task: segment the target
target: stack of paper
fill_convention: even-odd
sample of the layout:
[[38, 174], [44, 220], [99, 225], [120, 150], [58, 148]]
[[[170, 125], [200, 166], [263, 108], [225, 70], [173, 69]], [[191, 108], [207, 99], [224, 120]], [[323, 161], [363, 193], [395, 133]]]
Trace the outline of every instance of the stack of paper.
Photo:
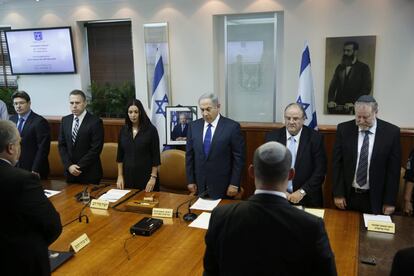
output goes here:
[[49, 190], [45, 189], [44, 192], [47, 197], [48, 198], [57, 194], [61, 193], [61, 191]]
[[218, 205], [221, 200], [222, 199], [212, 200], [208, 200], [200, 198], [189, 208], [192, 209], [203, 210], [207, 211], [211, 211]]
[[306, 212], [321, 218], [323, 219], [324, 217], [324, 211], [325, 211], [324, 209], [312, 208], [304, 208], [305, 212]]
[[112, 203], [117, 201], [124, 196], [130, 192], [130, 190], [112, 189], [111, 189], [106, 192], [106, 193], [99, 197], [100, 200], [106, 200]]
[[209, 221], [212, 213], [204, 212], [196, 218], [190, 225], [189, 223], [189, 227], [192, 227], [204, 229], [208, 229]]

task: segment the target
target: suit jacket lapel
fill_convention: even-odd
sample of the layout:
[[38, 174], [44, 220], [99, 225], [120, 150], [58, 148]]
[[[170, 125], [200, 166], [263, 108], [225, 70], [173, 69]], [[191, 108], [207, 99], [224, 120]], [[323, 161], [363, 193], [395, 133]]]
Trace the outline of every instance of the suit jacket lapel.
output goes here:
[[200, 119], [194, 122], [194, 126], [191, 127], [194, 128], [192, 131], [195, 142], [194, 144], [198, 144], [201, 145], [201, 150], [203, 158], [204, 159], [206, 159], [204, 152], [203, 141], [204, 122], [204, 121], [204, 119]]
[[356, 168], [357, 159], [358, 153], [358, 145], [359, 131], [358, 126], [354, 125], [352, 128], [352, 130], [349, 136], [349, 142], [352, 146], [352, 155], [353, 167]]
[[287, 137], [286, 136], [286, 127], [285, 127], [281, 128], [281, 129], [279, 133], [280, 134], [277, 138], [277, 142], [278, 142], [286, 146], [287, 142], [286, 141]]
[[30, 126], [33, 120], [34, 114], [33, 116], [33, 112], [32, 110], [30, 114], [27, 118], [27, 119], [24, 124], [24, 127], [23, 127], [21, 136], [24, 136], [24, 134], [26, 131]]
[[207, 160], [211, 153], [212, 151], [215, 146], [217, 140], [219, 136], [223, 134], [222, 133], [224, 129], [224, 122], [223, 117], [221, 114], [220, 117], [213, 135], [209, 152], [209, 156], [207, 156]]
[[[378, 149], [382, 148], [381, 143], [382, 140], [381, 139], [382, 135], [386, 135], [387, 134], [383, 133], [383, 126], [382, 122], [378, 119], [376, 119], [377, 121], [377, 125], [376, 130], [373, 147], [371, 156], [371, 160], [375, 160], [376, 156], [376, 155], [379, 151]], [[370, 166], [370, 168], [372, 167], [374, 166]]]
[[295, 164], [295, 168], [303, 154], [303, 152], [305, 148], [308, 143], [310, 138], [310, 134], [307, 128], [303, 126], [302, 130], [296, 156]]
[[[77, 136], [75, 141], [74, 146], [75, 147], [79, 140], [78, 138], [80, 137], [83, 130], [84, 129], [85, 129], [89, 119], [90, 115], [87, 111], [85, 115], [85, 116], [82, 121], [81, 125], [79, 127]], [[72, 125], [73, 123], [73, 117], [72, 119]], [[72, 132], [72, 129], [69, 131]]]

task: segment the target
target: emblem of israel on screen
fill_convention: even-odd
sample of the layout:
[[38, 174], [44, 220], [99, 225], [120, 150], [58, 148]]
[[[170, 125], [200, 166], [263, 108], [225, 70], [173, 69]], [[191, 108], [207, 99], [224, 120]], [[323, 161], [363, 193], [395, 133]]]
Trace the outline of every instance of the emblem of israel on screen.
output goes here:
[[42, 32], [34, 32], [34, 39], [37, 41], [41, 41], [42, 39]]

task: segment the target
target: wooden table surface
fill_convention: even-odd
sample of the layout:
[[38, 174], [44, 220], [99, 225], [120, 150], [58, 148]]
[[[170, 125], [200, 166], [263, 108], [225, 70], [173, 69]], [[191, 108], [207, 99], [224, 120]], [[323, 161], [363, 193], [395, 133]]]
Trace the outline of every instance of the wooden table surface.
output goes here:
[[[88, 235], [91, 242], [71, 259], [56, 270], [52, 275], [202, 275], [203, 267], [203, 258], [205, 247], [204, 240], [205, 230], [188, 227], [188, 223], [182, 220], [182, 215], [187, 212], [188, 204], [184, 204], [180, 209], [180, 218], [165, 219], [163, 226], [150, 237], [138, 236], [132, 237], [129, 231], [130, 227], [146, 215], [137, 213], [117, 211], [111, 208], [107, 210], [98, 210], [87, 207], [83, 212], [89, 219], [89, 223], [85, 223], [85, 218], [80, 222], [76, 221], [64, 227], [62, 235], [49, 248], [53, 250], [67, 251], [71, 242], [84, 233]], [[324, 220], [332, 248], [335, 254], [338, 275], [358, 275], [358, 262], [360, 215], [354, 212], [348, 212], [326, 209]], [[84, 205], [74, 199], [74, 195], [82, 190], [84, 186], [76, 185], [67, 185], [61, 181], [50, 181], [45, 187], [62, 191], [63, 192], [50, 198], [52, 202], [61, 215], [62, 225], [78, 217]], [[160, 207], [175, 209], [179, 204], [191, 198], [190, 196], [160, 192], [156, 194], [160, 203]], [[132, 198], [137, 199], [143, 197], [142, 191]], [[123, 210], [123, 204], [117, 207]], [[100, 193], [104, 191], [96, 191]]]

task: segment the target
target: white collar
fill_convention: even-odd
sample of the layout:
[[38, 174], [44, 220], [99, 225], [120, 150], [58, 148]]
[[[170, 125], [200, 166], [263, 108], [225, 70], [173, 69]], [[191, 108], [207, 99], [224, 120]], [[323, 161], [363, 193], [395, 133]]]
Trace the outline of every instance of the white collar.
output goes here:
[[269, 190], [260, 189], [256, 189], [254, 193], [255, 194], [267, 194], [276, 195], [284, 198], [287, 199], [287, 197], [285, 193], [279, 191]]
[[11, 165], [13, 164], [8, 160], [4, 158], [0, 158], [2, 160], [6, 162]]
[[[211, 121], [212, 128], [213, 127], [215, 129], [216, 129], [218, 122], [220, 118], [220, 112], [212, 123]], [[209, 123], [205, 121], [204, 122], [204, 128], [205, 128], [207, 127]]]
[[86, 108], [79, 116], [75, 116], [74, 114], [74, 118], [78, 117], [80, 121], [82, 121], [86, 115], [87, 111]]
[[298, 133], [299, 134], [294, 135], [294, 136], [290, 134], [288, 130], [287, 129], [286, 127], [286, 139], [288, 140], [291, 138], [289, 137], [294, 137], [297, 143], [300, 139], [302, 130], [303, 130], [303, 126]]
[[[377, 126], [377, 119], [374, 119], [374, 123], [373, 124], [368, 130], [370, 133], [375, 135]], [[358, 131], [360, 132], [363, 130], [359, 127], [358, 126]]]

